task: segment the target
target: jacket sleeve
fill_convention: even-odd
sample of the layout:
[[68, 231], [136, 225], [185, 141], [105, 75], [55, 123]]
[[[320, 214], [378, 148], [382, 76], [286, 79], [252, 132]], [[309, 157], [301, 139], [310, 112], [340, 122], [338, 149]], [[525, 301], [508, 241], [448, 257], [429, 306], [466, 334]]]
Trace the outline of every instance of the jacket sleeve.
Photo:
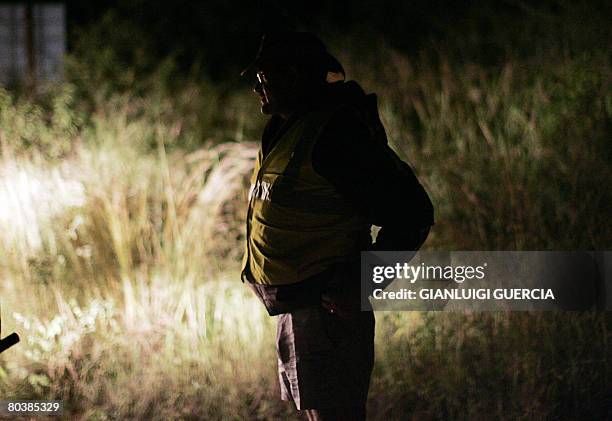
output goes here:
[[329, 181], [362, 214], [373, 224], [381, 227], [372, 250], [417, 250], [426, 238], [430, 224], [424, 224], [417, 211], [421, 203], [415, 203], [423, 194], [422, 188], [414, 176], [412, 181], [398, 173], [397, 166], [380, 140], [372, 137], [368, 128], [355, 111], [347, 107], [338, 111], [326, 125], [313, 150], [312, 160], [315, 171]]

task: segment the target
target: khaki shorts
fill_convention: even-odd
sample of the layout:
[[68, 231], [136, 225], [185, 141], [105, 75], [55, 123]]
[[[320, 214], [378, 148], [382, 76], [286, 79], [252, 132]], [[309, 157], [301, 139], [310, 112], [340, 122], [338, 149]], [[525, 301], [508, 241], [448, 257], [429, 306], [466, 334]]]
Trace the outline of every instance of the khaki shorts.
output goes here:
[[374, 358], [374, 316], [372, 312], [357, 311], [345, 318], [341, 318], [336, 314], [330, 314], [319, 304], [278, 315], [277, 343], [279, 379], [282, 399], [294, 402], [298, 410], [340, 407], [365, 407]]

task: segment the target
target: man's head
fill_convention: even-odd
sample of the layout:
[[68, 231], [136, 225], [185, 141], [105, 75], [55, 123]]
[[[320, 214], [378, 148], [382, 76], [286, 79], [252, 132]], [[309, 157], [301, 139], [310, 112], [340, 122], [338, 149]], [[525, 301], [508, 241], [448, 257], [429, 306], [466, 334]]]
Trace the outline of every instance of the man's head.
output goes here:
[[344, 75], [344, 70], [339, 62], [328, 53], [323, 43], [313, 35], [305, 32], [283, 32], [264, 35], [254, 62], [245, 69], [241, 74], [255, 74], [256, 82], [254, 90], [260, 97], [262, 113], [271, 115], [276, 114], [286, 117], [306, 102], [317, 99], [312, 97], [324, 87], [329, 72]]

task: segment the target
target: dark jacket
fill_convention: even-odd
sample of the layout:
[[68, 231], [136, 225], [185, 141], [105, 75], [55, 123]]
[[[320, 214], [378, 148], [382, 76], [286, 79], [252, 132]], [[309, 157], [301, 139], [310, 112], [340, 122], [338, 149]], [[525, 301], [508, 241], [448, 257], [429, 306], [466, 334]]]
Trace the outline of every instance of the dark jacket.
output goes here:
[[[325, 178], [363, 215], [374, 225], [381, 226], [375, 244], [364, 244], [364, 250], [417, 250], [424, 241], [424, 232], [433, 222], [433, 208], [428, 196], [408, 166], [404, 164], [398, 168], [398, 158], [386, 143], [386, 138], [376, 110], [375, 97], [367, 96], [358, 84], [352, 81], [330, 84], [318, 99], [320, 103], [346, 104], [327, 124], [313, 150], [312, 161], [315, 171]], [[335, 267], [296, 284], [272, 287], [259, 285], [254, 287], [270, 314], [279, 314], [301, 305], [318, 301], [323, 290], [327, 288], [333, 277], [337, 288], [341, 274], [350, 272], [350, 276], [344, 276], [352, 288], [359, 288], [359, 256], [355, 256], [355, 263], [341, 268]], [[262, 149], [265, 156], [270, 150], [281, 131], [291, 125], [291, 117], [286, 125], [280, 117], [274, 116], [269, 120], [262, 137]], [[317, 106], [313, 104], [303, 112]]]

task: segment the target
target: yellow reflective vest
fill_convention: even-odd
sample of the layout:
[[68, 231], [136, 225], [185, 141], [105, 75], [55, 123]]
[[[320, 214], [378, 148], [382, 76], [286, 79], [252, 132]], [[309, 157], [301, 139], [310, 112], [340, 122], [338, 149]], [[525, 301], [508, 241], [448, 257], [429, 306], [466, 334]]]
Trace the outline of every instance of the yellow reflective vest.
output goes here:
[[315, 172], [312, 163], [312, 150], [325, 125], [338, 108], [327, 107], [322, 109], [311, 111], [298, 118], [276, 142], [265, 158], [260, 148], [251, 181], [247, 219], [247, 236], [242, 268], [242, 280], [265, 285], [279, 285], [296, 283], [322, 272], [334, 263], [355, 259], [363, 246], [370, 238], [370, 224], [340, 195], [332, 184]]

